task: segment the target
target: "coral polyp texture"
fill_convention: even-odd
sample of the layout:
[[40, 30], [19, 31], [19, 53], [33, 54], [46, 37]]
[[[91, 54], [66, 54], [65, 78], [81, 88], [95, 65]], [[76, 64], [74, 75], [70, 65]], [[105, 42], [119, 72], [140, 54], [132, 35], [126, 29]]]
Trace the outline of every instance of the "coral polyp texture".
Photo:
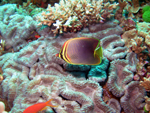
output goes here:
[[109, 74], [110, 76], [108, 78], [107, 86], [114, 96], [115, 95], [116, 97], [120, 97], [123, 96], [125, 92], [125, 88], [128, 83], [132, 81], [134, 75], [133, 72], [135, 72], [135, 69], [132, 68], [136, 68], [131, 66], [130, 67], [130, 62], [132, 65], [136, 65], [137, 61], [136, 63], [136, 56], [131, 54], [135, 54], [133, 53], [129, 54], [128, 53], [127, 59], [130, 55], [131, 56], [130, 59], [124, 60], [125, 59], [119, 60], [120, 59], [112, 61], [109, 69]]
[[[50, 61], [48, 61], [47, 56], [45, 52], [46, 48], [46, 45], [44, 41], [34, 41], [27, 46], [21, 51], [17, 54], [14, 53], [10, 54], [8, 53], [1, 57], [1, 62], [0, 62], [3, 67], [4, 74], [2, 75], [6, 78], [4, 79], [1, 85], [2, 89], [3, 89], [1, 93], [3, 98], [8, 98], [9, 106], [12, 107], [11, 111], [16, 113], [23, 112], [23, 110], [34, 103], [43, 102], [53, 98], [54, 103], [59, 107], [53, 109], [58, 112], [67, 112], [67, 113], [71, 112], [80, 113], [80, 111], [87, 113], [92, 112], [115, 112], [116, 109], [118, 109], [116, 105], [115, 108], [109, 106], [103, 101], [102, 96], [103, 91], [101, 86], [96, 82], [92, 80], [79, 80], [74, 76], [64, 71], [60, 65], [64, 64], [64, 61], [52, 55]], [[47, 111], [52, 109], [48, 107]], [[105, 67], [105, 64], [101, 63], [104, 65]], [[28, 85], [26, 84], [28, 81]]]
[[145, 104], [143, 101], [145, 100], [144, 97], [145, 89], [141, 86], [139, 85], [139, 81], [133, 81], [129, 83], [125, 89], [125, 94], [122, 98], [121, 96], [121, 105], [126, 113], [128, 112], [130, 113], [134, 112], [139, 113], [143, 113], [143, 108]]
[[118, 4], [116, 3], [105, 2], [102, 0], [60, 0], [59, 5], [57, 2], [53, 7], [50, 5], [49, 4], [45, 13], [44, 11], [41, 15], [43, 16], [39, 16], [37, 17], [40, 22], [40, 24], [47, 25], [52, 27], [52, 30], [55, 35], [57, 34], [61, 34], [61, 33], [70, 31], [71, 32], [75, 32], [79, 31], [84, 27], [88, 26], [89, 24], [98, 23], [103, 23], [107, 18], [111, 18], [113, 15], [113, 10], [116, 9], [116, 8]]
[[[41, 102], [46, 102], [52, 98], [51, 104], [58, 107], [53, 107], [47, 106], [47, 108], [38, 112], [43, 113], [122, 113], [144, 113], [144, 110], [150, 111], [149, 106], [149, 99], [148, 95], [150, 90], [150, 62], [149, 24], [142, 22], [141, 18], [137, 18], [137, 15], [141, 15], [140, 13], [143, 2], [140, 5], [138, 0], [133, 0], [133, 4], [130, 0], [125, 0], [117, 2], [117, 0], [60, 0], [59, 3], [55, 3], [54, 6], [48, 5], [47, 9], [39, 8], [32, 5], [28, 2], [23, 6], [19, 6], [19, 4], [6, 4], [0, 7], [0, 69], [0, 98], [3, 99], [7, 109], [5, 110], [11, 113], [21, 113], [28, 107]], [[58, 56], [63, 45], [69, 40], [75, 38], [85, 38], [97, 38], [100, 42], [103, 52], [102, 62], [97, 65], [76, 65], [70, 64]], [[38, 4], [45, 7], [48, 1], [32, 0], [33, 4]], [[34, 8], [35, 14], [32, 15], [32, 11]], [[118, 20], [113, 19], [115, 15]], [[83, 50], [83, 54], [87, 54]], [[135, 21], [136, 17], [138, 22]], [[45, 4], [39, 4], [40, 2]], [[22, 12], [28, 12], [23, 14]]]
[[29, 37], [30, 37], [31, 32], [37, 29], [37, 22], [33, 20], [33, 18], [27, 15], [28, 16], [21, 15], [16, 12], [17, 6], [14, 4], [7, 4], [0, 7], [0, 15], [4, 15], [2, 16], [0, 16], [0, 25], [1, 23], [0, 30], [1, 36], [0, 40], [1, 39], [5, 40], [6, 45], [6, 49], [7, 48], [13, 47], [15, 51], [17, 51], [21, 49], [19, 48], [23, 48], [27, 43], [26, 39]]

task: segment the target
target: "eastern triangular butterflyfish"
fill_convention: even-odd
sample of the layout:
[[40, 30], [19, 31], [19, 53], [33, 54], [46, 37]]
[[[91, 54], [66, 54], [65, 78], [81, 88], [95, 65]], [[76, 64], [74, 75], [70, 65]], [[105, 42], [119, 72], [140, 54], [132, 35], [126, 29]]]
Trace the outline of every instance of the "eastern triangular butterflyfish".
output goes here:
[[68, 63], [76, 65], [97, 65], [101, 63], [102, 61], [103, 54], [102, 47], [100, 43], [100, 40], [95, 38], [81, 37], [77, 38], [74, 38], [70, 39], [64, 43], [60, 51], [56, 56], [60, 57], [61, 58], [67, 62]]

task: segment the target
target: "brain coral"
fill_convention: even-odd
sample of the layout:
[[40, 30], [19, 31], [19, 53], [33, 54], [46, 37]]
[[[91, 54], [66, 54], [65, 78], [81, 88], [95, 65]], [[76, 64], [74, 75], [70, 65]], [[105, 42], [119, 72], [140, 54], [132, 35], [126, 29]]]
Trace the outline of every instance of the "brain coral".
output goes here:
[[[87, 34], [87, 33], [80, 32], [76, 34], [70, 35], [70, 33], [66, 34], [62, 37], [61, 35], [56, 39], [49, 37], [46, 38], [42, 36], [39, 40], [31, 42], [17, 53], [7, 53], [0, 57], [0, 66], [2, 67], [4, 74], [4, 79], [1, 86], [2, 90], [0, 92], [3, 98], [8, 99], [9, 105], [11, 108], [11, 112], [19, 113], [29, 106], [36, 103], [41, 102], [47, 101], [48, 99], [53, 98], [53, 103], [59, 105], [59, 107], [54, 109], [59, 112], [73, 112], [78, 113], [78, 111], [81, 111], [89, 113], [90, 112], [104, 113], [108, 112], [109, 113], [114, 112], [119, 110], [117, 102], [116, 102], [115, 106], [111, 107], [104, 102], [102, 98], [103, 94], [103, 90], [101, 86], [96, 82], [92, 80], [87, 80], [83, 76], [84, 80], [80, 80], [76, 77], [66, 71], [64, 71], [63, 66], [66, 62], [59, 58], [54, 55], [59, 52], [59, 51], [64, 42], [72, 37], [83, 36]], [[109, 22], [103, 25], [108, 27], [102, 30], [102, 29], [94, 31], [93, 29], [93, 35], [99, 32], [103, 33], [105, 29], [109, 29], [107, 33], [110, 35], [112, 28], [117, 25], [112, 24], [111, 26]], [[102, 69], [103, 65], [106, 69], [109, 61], [105, 58], [102, 60], [106, 61], [106, 65], [102, 63], [102, 67], [98, 67], [96, 67], [104, 72], [106, 71]], [[112, 33], [120, 34], [121, 31], [116, 31]], [[48, 107], [47, 111], [52, 111], [52, 109]], [[105, 33], [102, 38], [105, 38]], [[92, 70], [96, 69], [94, 66]], [[69, 38], [64, 37], [67, 35]], [[92, 35], [92, 33], [88, 35]]]
[[[60, 35], [56, 38], [51, 36], [47, 37], [43, 36], [37, 40], [29, 43], [18, 52], [14, 53], [7, 53], [0, 57], [0, 67], [2, 67], [4, 80], [2, 82], [0, 86], [0, 91], [1, 97], [7, 99], [11, 108], [10, 113], [20, 113], [29, 106], [39, 102], [44, 102], [52, 98], [53, 99], [52, 104], [59, 106], [53, 109], [49, 107], [44, 111], [42, 113], [46, 112], [73, 113], [119, 113], [121, 109], [120, 103], [118, 100], [110, 98], [107, 104], [103, 99], [103, 90], [102, 86], [97, 82], [101, 82], [98, 77], [101, 77], [101, 71], [105, 79], [108, 76], [108, 82], [111, 81], [111, 73], [118, 79], [116, 80], [121, 80], [119, 83], [114, 80], [112, 86], [116, 83], [120, 88], [124, 88], [123, 94], [126, 94], [126, 79], [129, 73], [129, 83], [134, 71], [134, 65], [136, 64], [135, 55], [130, 55], [130, 57], [126, 57], [127, 53], [127, 49], [124, 45], [124, 43], [121, 39], [120, 34], [124, 31], [117, 25], [117, 21], [113, 21], [111, 22], [107, 22], [103, 24], [90, 25], [90, 26], [85, 28], [81, 31], [77, 33], [65, 33], [62, 35]], [[74, 66], [68, 64], [63, 60], [55, 56], [60, 50], [63, 44], [69, 39], [77, 37], [95, 37], [101, 40], [102, 46], [105, 52], [103, 60], [104, 62], [97, 66]], [[81, 76], [79, 80], [78, 77], [69, 72], [70, 69], [70, 72], [78, 70], [80, 72], [88, 70], [90, 76]], [[110, 73], [108, 74], [106, 72], [109, 62], [111, 63]], [[121, 65], [120, 71], [114, 66]], [[140, 99], [137, 103], [142, 103]], [[97, 76], [94, 78], [95, 71]], [[70, 65], [73, 68], [68, 68]], [[117, 94], [120, 91], [116, 90]], [[64, 69], [69, 69], [67, 71]], [[123, 78], [120, 76], [123, 75]], [[125, 73], [125, 75], [122, 74]]]
[[26, 16], [18, 14], [16, 11], [17, 6], [14, 4], [6, 4], [0, 7], [0, 15], [2, 15], [4, 16], [0, 16], [0, 24], [1, 24], [0, 28], [0, 32], [2, 36], [3, 40], [5, 40], [6, 44], [7, 49], [8, 48], [13, 47], [14, 51], [16, 51], [20, 50], [20, 48], [24, 47], [27, 43], [28, 42], [24, 39], [26, 39], [30, 36], [31, 32], [37, 29], [37, 22], [33, 20], [33, 18], [29, 16]]
[[[127, 60], [122, 59], [122, 60], [119, 59], [112, 61], [109, 69], [109, 75], [107, 85], [109, 89], [112, 93], [114, 95], [117, 97], [122, 97], [124, 95], [125, 91], [125, 87], [128, 83], [132, 81], [134, 75], [133, 72], [135, 72], [135, 67], [131, 66], [134, 65], [136, 65], [137, 62], [136, 61], [137, 59], [135, 54], [133, 53], [131, 53], [127, 55]], [[133, 65], [130, 65], [131, 64]]]
[[139, 113], [143, 113], [143, 108], [145, 104], [144, 102], [145, 98], [144, 100], [145, 89], [141, 86], [139, 85], [139, 81], [134, 81], [130, 82], [126, 87], [125, 90], [125, 94], [122, 98], [121, 96], [121, 105], [126, 113], [132, 113], [134, 112]]
[[[81, 111], [85, 113], [94, 112], [115, 112], [115, 110], [107, 105], [103, 100], [102, 97], [102, 90], [101, 86], [97, 83], [93, 81], [89, 80], [85, 80], [79, 81], [68, 74], [66, 78], [67, 73], [62, 70], [63, 69], [59, 69], [58, 65], [55, 65], [55, 59], [49, 63], [47, 61], [47, 65], [42, 65], [42, 63], [43, 59], [38, 62], [35, 63], [30, 65], [30, 69], [27, 64], [27, 63], [20, 62], [20, 59], [23, 59], [24, 55], [18, 58], [18, 61], [15, 61], [16, 53], [14, 56], [12, 52], [11, 57], [13, 56], [13, 59], [9, 57], [9, 59], [7, 55], [11, 54], [5, 54], [5, 58], [8, 60], [2, 59], [1, 58], [1, 63], [3, 66], [5, 80], [3, 82], [1, 86], [3, 89], [1, 93], [3, 97], [4, 98], [8, 98], [9, 104], [12, 109], [11, 110], [12, 113], [14, 112], [17, 113], [21, 112], [27, 107], [35, 103], [47, 101], [48, 99], [53, 98], [54, 100], [54, 104], [58, 104], [60, 106], [56, 108], [53, 108], [58, 112], [73, 112], [77, 113]], [[51, 65], [49, 69], [48, 74], [44, 74], [48, 72], [44, 69], [49, 65]], [[24, 49], [27, 49], [29, 53], [31, 52], [28, 48], [28, 47]], [[51, 111], [51, 108], [46, 109]], [[31, 45], [34, 46], [31, 42]], [[35, 51], [36, 53], [36, 50], [32, 50]]]

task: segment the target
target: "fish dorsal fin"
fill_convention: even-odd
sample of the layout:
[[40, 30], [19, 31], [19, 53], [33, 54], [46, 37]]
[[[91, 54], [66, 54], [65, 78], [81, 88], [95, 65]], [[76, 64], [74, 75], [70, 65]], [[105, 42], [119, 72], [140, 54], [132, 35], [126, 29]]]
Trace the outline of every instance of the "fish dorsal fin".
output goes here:
[[46, 102], [46, 106], [55, 107], [59, 107], [57, 106], [50, 104], [50, 102], [54, 99], [50, 99], [50, 100]]
[[49, 102], [50, 102], [54, 99], [51, 99], [47, 101], [46, 103], [48, 106]]

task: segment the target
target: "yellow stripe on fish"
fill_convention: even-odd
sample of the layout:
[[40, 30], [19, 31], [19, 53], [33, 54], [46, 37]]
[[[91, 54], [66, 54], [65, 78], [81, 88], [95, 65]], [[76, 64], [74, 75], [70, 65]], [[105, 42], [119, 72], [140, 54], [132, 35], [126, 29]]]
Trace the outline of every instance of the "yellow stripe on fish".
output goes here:
[[97, 65], [101, 63], [103, 55], [102, 46], [100, 44], [100, 40], [95, 38], [81, 37], [77, 38], [69, 39], [69, 40], [65, 42], [60, 51], [58, 56], [63, 59], [68, 63], [76, 65], [81, 65], [79, 64], [88, 65]]

